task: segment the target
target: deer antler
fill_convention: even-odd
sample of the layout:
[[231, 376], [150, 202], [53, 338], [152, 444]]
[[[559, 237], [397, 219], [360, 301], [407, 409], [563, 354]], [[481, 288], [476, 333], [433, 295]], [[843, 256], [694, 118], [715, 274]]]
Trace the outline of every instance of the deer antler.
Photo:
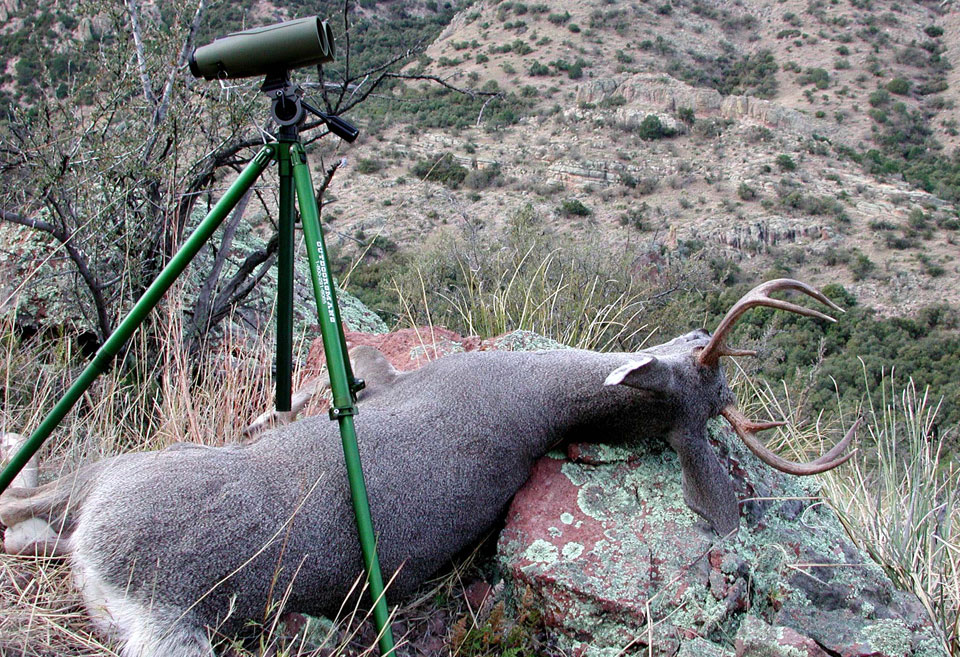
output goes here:
[[732, 426], [738, 435], [752, 452], [765, 463], [778, 470], [795, 475], [809, 475], [821, 473], [834, 468], [849, 460], [857, 450], [839, 456], [848, 446], [862, 422], [862, 418], [858, 419], [845, 434], [844, 438], [826, 453], [817, 459], [807, 463], [798, 463], [787, 460], [768, 449], [755, 436], [755, 432], [786, 424], [782, 422], [757, 423], [748, 419], [733, 405], [724, 408], [721, 414]]
[[804, 293], [839, 312], [845, 312], [819, 291], [803, 282], [792, 279], [776, 279], [757, 286], [740, 299], [727, 313], [718, 326], [707, 346], [700, 351], [697, 357], [700, 364], [709, 367], [715, 366], [722, 355], [733, 356], [755, 355], [756, 352], [730, 349], [724, 345], [724, 339], [740, 316], [749, 309], [762, 306], [785, 310], [799, 314], [835, 322], [835, 319], [821, 312], [782, 300], [772, 298], [768, 295], [774, 291], [784, 289], [796, 290]]
[[[845, 312], [819, 291], [803, 282], [792, 279], [776, 279], [757, 286], [740, 299], [727, 313], [721, 321], [708, 344], [697, 355], [698, 362], [705, 367], [715, 367], [721, 356], [755, 355], [755, 352], [728, 348], [723, 342], [737, 320], [748, 310], [755, 307], [764, 306], [788, 311], [833, 322], [835, 319], [819, 311], [770, 297], [770, 293], [780, 289], [796, 290], [804, 293], [839, 312]], [[798, 463], [786, 460], [765, 447], [755, 436], [756, 432], [784, 425], [784, 422], [755, 422], [746, 418], [733, 404], [720, 411], [750, 450], [760, 459], [775, 469], [795, 475], [808, 475], [820, 473], [835, 468], [853, 456], [854, 452], [839, 456], [846, 449], [860, 424], [860, 419], [855, 423], [840, 442], [820, 458], [808, 463]]]

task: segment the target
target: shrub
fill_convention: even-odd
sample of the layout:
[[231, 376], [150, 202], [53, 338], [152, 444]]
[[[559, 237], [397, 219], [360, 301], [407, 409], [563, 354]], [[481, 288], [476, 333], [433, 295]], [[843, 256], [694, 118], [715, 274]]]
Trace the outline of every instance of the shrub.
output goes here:
[[357, 160], [355, 168], [357, 172], [364, 174], [371, 174], [379, 171], [384, 167], [383, 162], [378, 159], [372, 158], [361, 158]]
[[419, 178], [439, 182], [452, 189], [458, 188], [464, 181], [468, 173], [467, 169], [456, 161], [450, 153], [446, 153], [436, 160], [419, 160], [410, 171]]
[[742, 182], [738, 188], [738, 197], [742, 200], [748, 201], [753, 200], [757, 198], [757, 192], [745, 182]]
[[659, 179], [655, 176], [649, 176], [641, 179], [638, 183], [636, 188], [639, 194], [644, 195], [648, 195], [653, 193], [659, 185]]
[[578, 199], [568, 199], [562, 201], [558, 211], [561, 214], [565, 216], [579, 216], [583, 217], [591, 215], [593, 212]]
[[638, 135], [645, 140], [655, 140], [671, 136], [675, 133], [672, 130], [663, 125], [658, 116], [649, 113], [643, 120], [638, 128]]
[[464, 179], [464, 186], [471, 189], [478, 190], [484, 189], [493, 185], [500, 184], [501, 180], [501, 173], [499, 165], [494, 165], [479, 169], [471, 169]]
[[885, 105], [890, 101], [890, 93], [885, 89], [880, 88], [871, 93], [868, 99], [869, 104], [874, 107]]
[[830, 75], [824, 68], [807, 68], [805, 72], [799, 77], [798, 82], [802, 85], [806, 85], [811, 84], [815, 85], [817, 89], [825, 89], [829, 86], [830, 80]]
[[943, 35], [944, 31], [942, 27], [934, 25], [931, 25], [924, 28], [924, 32], [931, 38], [937, 38]]
[[784, 153], [777, 156], [776, 163], [782, 171], [794, 171], [797, 167], [795, 162], [790, 155]]
[[894, 78], [887, 83], [886, 90], [894, 94], [901, 95], [905, 95], [909, 93], [911, 86], [911, 82], [903, 78]]
[[861, 252], [857, 252], [852, 263], [849, 264], [852, 275], [855, 281], [860, 281], [867, 277], [875, 268], [875, 263], [867, 256]]
[[545, 65], [538, 61], [534, 61], [531, 65], [528, 71], [530, 76], [545, 76], [550, 75], [550, 71], [549, 67]]

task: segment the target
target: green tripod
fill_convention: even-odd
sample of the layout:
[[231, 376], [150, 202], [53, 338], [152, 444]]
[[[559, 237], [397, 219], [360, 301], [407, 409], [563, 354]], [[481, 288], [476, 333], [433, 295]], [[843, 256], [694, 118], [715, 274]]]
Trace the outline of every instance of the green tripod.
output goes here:
[[291, 409], [293, 323], [295, 195], [298, 201], [333, 399], [330, 417], [338, 422], [363, 558], [373, 602], [373, 615], [379, 634], [379, 645], [382, 656], [390, 655], [394, 649], [372, 521], [359, 453], [354, 423], [356, 393], [363, 388], [363, 381], [354, 377], [347, 353], [338, 304], [319, 218], [319, 210], [304, 149], [299, 136], [299, 127], [307, 111], [319, 116], [333, 133], [350, 142], [358, 136], [357, 129], [338, 117], [324, 114], [303, 101], [301, 87], [290, 82], [288, 73], [268, 75], [261, 90], [272, 98], [272, 118], [281, 126], [277, 141], [265, 144], [144, 293], [114, 332], [110, 335], [78, 378], [0, 474], [0, 494], [4, 491], [96, 378], [106, 370], [123, 346], [271, 162], [276, 160], [279, 167], [279, 219], [276, 381], [276, 407], [279, 412]]

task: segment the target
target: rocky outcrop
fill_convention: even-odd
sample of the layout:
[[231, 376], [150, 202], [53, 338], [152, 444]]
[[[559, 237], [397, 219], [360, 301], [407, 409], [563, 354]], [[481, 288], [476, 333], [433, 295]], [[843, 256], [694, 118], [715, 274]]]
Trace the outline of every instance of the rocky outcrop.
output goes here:
[[791, 220], [780, 217], [771, 217], [764, 219], [757, 219], [732, 225], [725, 223], [711, 228], [709, 219], [702, 227], [703, 234], [712, 234], [716, 241], [728, 247], [745, 252], [758, 252], [769, 246], [817, 241], [834, 237], [835, 230], [822, 222], [810, 223]]
[[719, 420], [711, 429], [711, 439], [734, 475], [742, 505], [741, 528], [736, 536], [717, 537], [683, 502], [678, 461], [659, 436], [628, 449], [583, 444], [540, 460], [525, 487], [514, 498], [498, 547], [505, 573], [522, 588], [530, 587], [546, 620], [571, 655], [602, 656], [632, 652], [659, 655], [690, 654], [784, 655], [794, 657], [943, 655], [917, 598], [896, 590], [881, 569], [849, 541], [834, 513], [819, 499], [816, 483], [777, 473], [762, 465]]
[[815, 132], [832, 134], [836, 129], [821, 122], [816, 125], [800, 112], [773, 102], [748, 96], [724, 96], [714, 89], [694, 87], [663, 75], [646, 73], [633, 75], [622, 79], [605, 78], [592, 80], [577, 87], [577, 103], [600, 104], [603, 100], [619, 95], [627, 102], [627, 106], [619, 109], [618, 113], [636, 113], [643, 110], [675, 112], [680, 108], [691, 108], [697, 116], [716, 115], [735, 120], [747, 118], [760, 122], [772, 128], [778, 128], [800, 136], [812, 136]]

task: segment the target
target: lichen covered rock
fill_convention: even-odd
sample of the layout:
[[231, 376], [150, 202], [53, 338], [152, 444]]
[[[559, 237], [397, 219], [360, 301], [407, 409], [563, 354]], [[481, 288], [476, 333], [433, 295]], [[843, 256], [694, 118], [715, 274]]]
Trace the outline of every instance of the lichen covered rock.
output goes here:
[[792, 477], [772, 470], [750, 454], [720, 420], [710, 427], [711, 440], [732, 472], [741, 504], [741, 528], [735, 536], [719, 537], [683, 501], [678, 460], [658, 435], [625, 448], [572, 444], [565, 454], [556, 452], [538, 462], [525, 487], [514, 498], [498, 547], [505, 574], [520, 588], [529, 587], [547, 622], [572, 654], [598, 656], [632, 651], [663, 655], [686, 654], [789, 655], [896, 656], [941, 654], [920, 603], [911, 595], [896, 590], [880, 568], [850, 542], [835, 514], [819, 499], [815, 480]]

